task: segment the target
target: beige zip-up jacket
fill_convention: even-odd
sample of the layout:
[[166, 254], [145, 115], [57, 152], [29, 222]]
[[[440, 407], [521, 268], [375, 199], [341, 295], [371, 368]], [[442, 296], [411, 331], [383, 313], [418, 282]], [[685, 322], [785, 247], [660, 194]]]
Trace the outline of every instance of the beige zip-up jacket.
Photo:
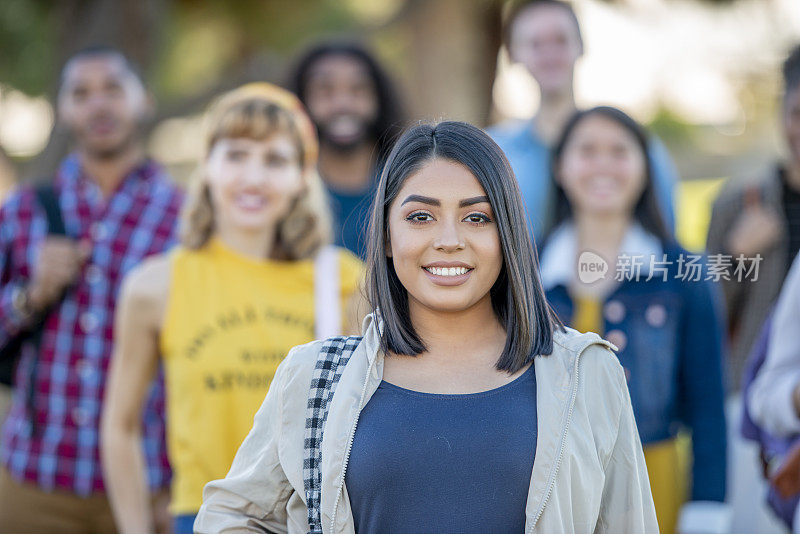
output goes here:
[[[623, 371], [613, 351], [615, 347], [592, 332], [584, 335], [569, 329], [555, 334], [553, 354], [534, 358], [537, 387], [537, 444], [526, 509], [526, 533], [586, 533], [597, 532], [643, 534], [659, 532], [644, 459]], [[197, 533], [270, 532], [307, 534], [308, 526], [303, 481], [303, 446], [307, 404], [312, 374], [322, 342], [318, 341], [294, 348], [280, 365], [263, 404], [255, 416], [254, 425], [238, 451], [227, 477], [207, 484], [203, 496], [204, 501], [194, 526]], [[321, 517], [324, 534], [356, 532], [344, 479], [358, 416], [383, 378], [383, 358], [375, 322], [370, 315], [364, 321], [364, 338], [346, 366], [331, 401], [321, 449], [322, 459]]]

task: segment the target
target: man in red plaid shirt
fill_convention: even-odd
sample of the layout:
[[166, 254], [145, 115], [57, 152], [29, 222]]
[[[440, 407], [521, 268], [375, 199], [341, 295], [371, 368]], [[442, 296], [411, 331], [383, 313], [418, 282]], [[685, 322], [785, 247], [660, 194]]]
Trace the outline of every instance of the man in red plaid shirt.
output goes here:
[[[14, 377], [15, 387], [12, 405], [0, 438], [0, 530], [16, 533], [33, 532], [115, 532], [113, 518], [104, 492], [99, 449], [99, 426], [108, 365], [112, 350], [114, 304], [124, 275], [147, 256], [162, 252], [173, 244], [175, 224], [182, 198], [179, 190], [169, 180], [162, 168], [145, 156], [138, 129], [151, 110], [150, 98], [140, 78], [124, 55], [113, 48], [97, 47], [78, 52], [63, 68], [57, 106], [59, 120], [72, 131], [76, 150], [61, 163], [53, 182], [67, 236], [48, 236], [47, 219], [33, 189], [24, 187], [12, 194], [0, 209], [0, 347], [44, 317], [39, 343], [24, 344]], [[170, 474], [164, 445], [163, 394], [161, 382], [155, 383], [144, 417], [144, 444], [151, 489], [155, 497], [168, 485]]]

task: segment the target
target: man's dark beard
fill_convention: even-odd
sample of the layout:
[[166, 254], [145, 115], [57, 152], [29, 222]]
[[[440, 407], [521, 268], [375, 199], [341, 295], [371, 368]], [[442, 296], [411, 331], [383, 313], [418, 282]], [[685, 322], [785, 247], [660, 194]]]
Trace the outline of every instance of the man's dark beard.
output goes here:
[[97, 149], [84, 144], [83, 148], [89, 156], [97, 160], [104, 161], [108, 161], [116, 159], [136, 145], [138, 141], [144, 133], [145, 128], [144, 124], [140, 123], [128, 135], [115, 145], [107, 148]]
[[316, 124], [317, 129], [321, 146], [333, 151], [345, 154], [352, 152], [359, 148], [366, 143], [375, 144], [377, 140], [374, 134], [377, 125], [374, 122], [368, 125], [362, 130], [361, 135], [357, 136], [354, 140], [346, 143], [339, 142], [333, 138], [327, 133], [326, 126], [322, 124]]
[[118, 145], [118, 146], [97, 150], [87, 148], [88, 154], [94, 159], [104, 161], [110, 161], [118, 158], [132, 146], [132, 142], [125, 142]]

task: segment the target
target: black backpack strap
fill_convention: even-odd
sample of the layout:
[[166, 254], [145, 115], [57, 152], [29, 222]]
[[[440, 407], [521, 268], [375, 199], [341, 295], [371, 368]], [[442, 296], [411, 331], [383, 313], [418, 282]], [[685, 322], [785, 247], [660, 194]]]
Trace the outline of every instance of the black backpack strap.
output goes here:
[[66, 230], [62, 214], [60, 207], [58, 194], [53, 184], [49, 183], [37, 186], [34, 190], [37, 198], [38, 203], [45, 213], [48, 225], [48, 234], [53, 235], [66, 236]]
[[[39, 342], [36, 332], [42, 327], [43, 317], [39, 317], [32, 326], [17, 334], [6, 342], [0, 349], [0, 382], [11, 386], [13, 369], [23, 344], [31, 338], [35, 344]], [[37, 202], [45, 213], [48, 226], [48, 234], [57, 235], [66, 235], [65, 229], [57, 192], [52, 184], [48, 183], [34, 187], [34, 192]]]
[[311, 381], [306, 414], [303, 471], [305, 495], [308, 512], [309, 534], [321, 534], [322, 530], [320, 509], [321, 503], [321, 447], [325, 423], [327, 419], [329, 405], [336, 386], [347, 363], [363, 338], [359, 336], [339, 337], [326, 339], [320, 350]]
[[[53, 183], [45, 183], [35, 187], [34, 191], [39, 205], [44, 210], [48, 226], [48, 235], [66, 236], [66, 230], [60, 206], [58, 193]], [[36, 377], [38, 369], [38, 362], [44, 325], [48, 315], [59, 303], [55, 303], [42, 314], [36, 324], [29, 332], [28, 339], [34, 348], [33, 361], [30, 367], [29, 386], [27, 393], [26, 406], [30, 413], [33, 435], [38, 435], [39, 431], [34, 412]]]

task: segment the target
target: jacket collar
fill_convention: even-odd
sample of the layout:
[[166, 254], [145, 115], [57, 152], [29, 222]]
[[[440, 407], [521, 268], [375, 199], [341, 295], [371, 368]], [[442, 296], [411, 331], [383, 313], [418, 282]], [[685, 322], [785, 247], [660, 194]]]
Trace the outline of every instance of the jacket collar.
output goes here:
[[[548, 239], [542, 251], [540, 263], [542, 284], [545, 290], [549, 290], [559, 285], [569, 286], [575, 277], [579, 251], [578, 252], [577, 235], [573, 222], [565, 222], [555, 229]], [[634, 223], [629, 228], [624, 236], [620, 247], [619, 256], [643, 257], [640, 273], [645, 274], [649, 273], [650, 257], [660, 260], [663, 253], [663, 248], [658, 238], [644, 229], [639, 223]], [[609, 265], [609, 273], [614, 274], [617, 265]]]

